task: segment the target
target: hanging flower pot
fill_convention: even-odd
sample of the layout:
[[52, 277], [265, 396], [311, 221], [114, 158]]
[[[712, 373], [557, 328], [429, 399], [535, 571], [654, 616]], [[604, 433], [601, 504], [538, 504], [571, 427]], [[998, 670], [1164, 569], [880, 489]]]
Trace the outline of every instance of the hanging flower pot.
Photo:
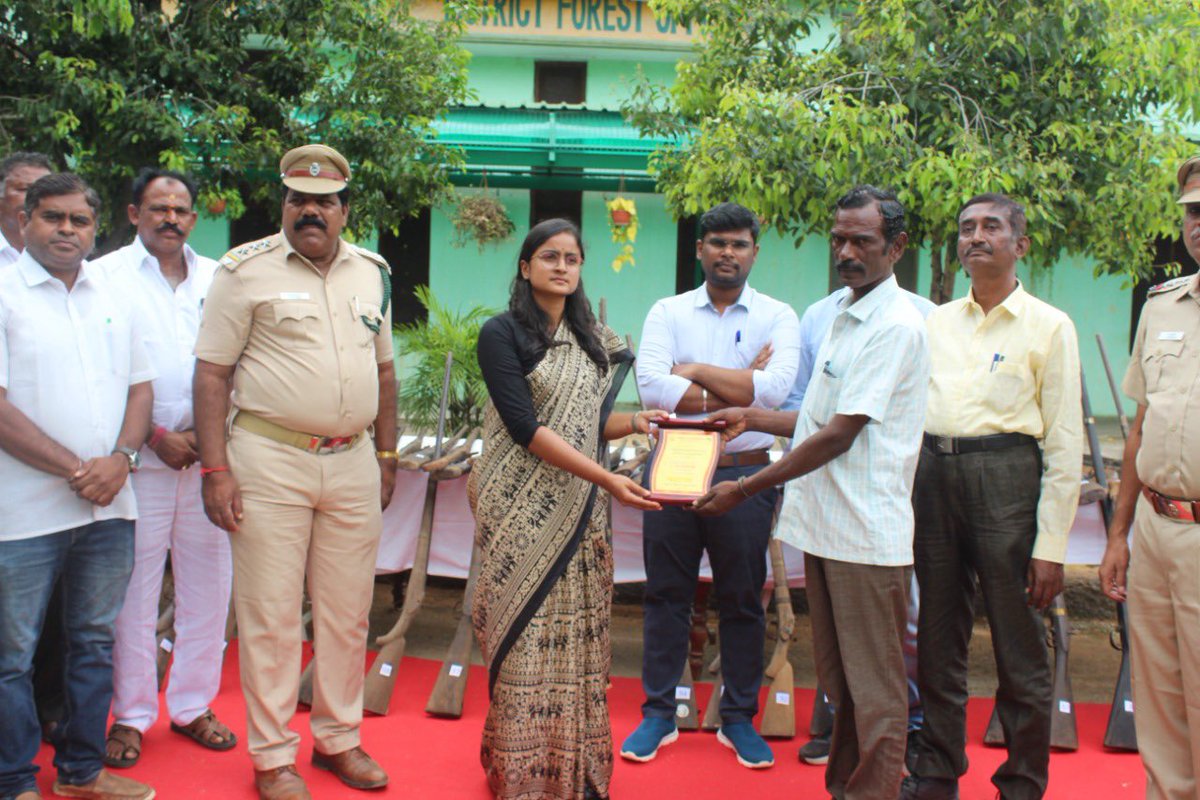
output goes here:
[[210, 215], [214, 216], [218, 216], [224, 213], [227, 207], [227, 200], [221, 196], [208, 202], [206, 208]]
[[629, 210], [622, 208], [612, 208], [610, 211], [611, 222], [614, 227], [625, 227], [632, 223], [633, 215]]

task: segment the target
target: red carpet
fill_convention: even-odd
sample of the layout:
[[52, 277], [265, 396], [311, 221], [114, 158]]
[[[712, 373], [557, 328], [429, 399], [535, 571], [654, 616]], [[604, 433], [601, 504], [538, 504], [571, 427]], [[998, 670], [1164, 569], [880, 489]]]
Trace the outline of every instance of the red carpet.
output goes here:
[[[478, 740], [486, 710], [486, 677], [481, 668], [472, 668], [462, 720], [431, 719], [423, 711], [440, 664], [407, 657], [402, 663], [389, 716], [368, 716], [363, 725], [363, 745], [390, 774], [391, 784], [384, 792], [367, 794], [346, 788], [330, 775], [307, 764], [311, 748], [306, 711], [297, 714], [293, 724], [302, 737], [299, 768], [316, 800], [364, 800], [373, 797], [490, 799], [478, 760]], [[797, 800], [824, 797], [823, 768], [798, 764], [795, 751], [808, 736], [772, 743], [777, 762], [773, 769], [753, 771], [738, 766], [733, 755], [709, 733], [688, 732], [647, 765], [632, 764], [617, 758], [612, 788], [613, 800], [684, 798], [688, 800], [762, 798]], [[197, 798], [256, 800], [244, 739], [245, 712], [238, 685], [236, 644], [229, 646], [224, 679], [214, 710], [242, 739], [234, 750], [222, 754], [208, 751], [169, 731], [164, 707], [155, 726], [145, 736], [143, 757], [137, 766], [121, 773], [152, 784], [162, 800]], [[1051, 760], [1051, 780], [1047, 796], [1053, 800], [1103, 800], [1144, 796], [1144, 776], [1138, 755], [1105, 751], [1100, 745], [1108, 708], [1095, 705], [1077, 706], [1081, 750], [1074, 753], [1055, 753]], [[990, 800], [996, 795], [987, 778], [1003, 759], [1002, 751], [979, 745], [992, 706], [989, 701], [975, 700], [969, 708], [970, 769], [959, 785], [962, 800]], [[617, 677], [610, 696], [614, 738], [617, 746], [640, 718], [640, 682]], [[38, 757], [41, 790], [49, 798], [53, 772], [50, 749], [44, 747]], [[812, 690], [797, 691], [798, 731], [805, 731], [813, 697]], [[705, 707], [710, 685], [697, 687], [701, 711]]]

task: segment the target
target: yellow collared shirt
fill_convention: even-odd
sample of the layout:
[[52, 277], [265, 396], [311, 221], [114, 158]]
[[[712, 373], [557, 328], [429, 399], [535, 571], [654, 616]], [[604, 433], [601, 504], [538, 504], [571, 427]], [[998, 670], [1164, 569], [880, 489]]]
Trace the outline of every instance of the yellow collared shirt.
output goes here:
[[1060, 563], [1065, 560], [1068, 534], [1078, 506], [1083, 441], [1078, 343], [1073, 323], [1063, 312], [1029, 295], [1018, 282], [1016, 289], [986, 316], [970, 291], [968, 297], [948, 303], [932, 311], [926, 320], [931, 358], [930, 390], [925, 430], [934, 435], [964, 437], [1013, 432], [1031, 435], [1042, 442], [1044, 467], [1037, 513], [1038, 527], [1032, 555], [1038, 559]]

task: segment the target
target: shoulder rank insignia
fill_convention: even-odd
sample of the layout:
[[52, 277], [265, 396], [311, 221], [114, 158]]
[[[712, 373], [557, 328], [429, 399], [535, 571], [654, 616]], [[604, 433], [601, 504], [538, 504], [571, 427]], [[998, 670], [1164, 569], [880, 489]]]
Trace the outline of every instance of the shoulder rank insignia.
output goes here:
[[1151, 287], [1147, 293], [1147, 297], [1153, 296], [1171, 291], [1190, 283], [1194, 276], [1189, 275], [1187, 276], [1181, 276]]
[[241, 245], [227, 252], [217, 263], [230, 270], [234, 270], [243, 262], [257, 255], [271, 251], [278, 247], [281, 242], [281, 234], [274, 234], [262, 239]]

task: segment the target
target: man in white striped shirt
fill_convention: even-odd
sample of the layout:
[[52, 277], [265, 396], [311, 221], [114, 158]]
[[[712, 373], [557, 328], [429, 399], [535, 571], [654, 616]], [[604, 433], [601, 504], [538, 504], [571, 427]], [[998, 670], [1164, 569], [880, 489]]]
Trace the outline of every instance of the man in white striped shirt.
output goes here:
[[781, 460], [748, 478], [719, 484], [695, 504], [699, 513], [723, 513], [746, 498], [791, 479], [775, 534], [803, 551], [818, 677], [837, 710], [825, 784], [833, 797], [848, 800], [896, 797], [904, 764], [908, 704], [902, 646], [912, 562], [913, 516], [911, 494], [925, 411], [929, 361], [923, 320], [897, 284], [892, 270], [907, 246], [903, 209], [892, 193], [859, 185], [839, 199], [831, 238], [839, 279], [850, 289], [818, 354], [813, 378], [799, 412], [741, 408], [719, 412], [713, 417], [727, 419], [729, 436], [750, 429], [781, 435], [794, 432], [794, 448]]

